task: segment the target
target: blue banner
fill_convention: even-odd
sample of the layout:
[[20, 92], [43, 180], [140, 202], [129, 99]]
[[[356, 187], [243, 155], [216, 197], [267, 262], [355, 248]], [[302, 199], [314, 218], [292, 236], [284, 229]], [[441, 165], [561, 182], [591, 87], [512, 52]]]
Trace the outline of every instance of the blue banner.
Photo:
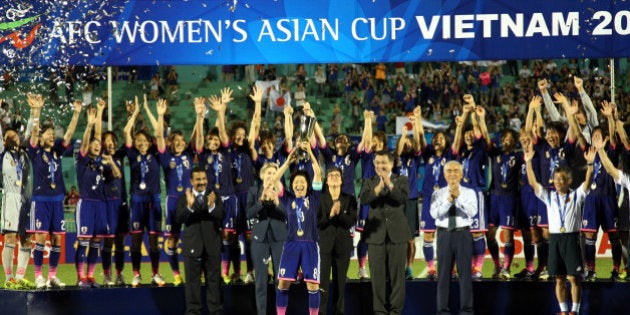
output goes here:
[[0, 63], [7, 65], [68, 65], [244, 64], [299, 63], [396, 62], [517, 59], [547, 58], [630, 57], [630, 12], [626, 1], [556, 1], [540, 0], [516, 1], [336, 0], [301, 1], [261, 0], [186, 1], [182, 0], [161, 1], [157, 0], [115, 1], [95, 0], [49, 1], [3, 1], [0, 5]]

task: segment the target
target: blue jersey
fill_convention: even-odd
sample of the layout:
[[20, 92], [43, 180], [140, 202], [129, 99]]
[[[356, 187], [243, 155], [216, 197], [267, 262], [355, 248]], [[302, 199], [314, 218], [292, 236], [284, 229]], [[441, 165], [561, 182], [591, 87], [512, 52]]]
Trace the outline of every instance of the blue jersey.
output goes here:
[[402, 176], [408, 177], [409, 189], [409, 194], [408, 199], [417, 199], [419, 195], [418, 188], [418, 168], [420, 163], [422, 159], [421, 153], [419, 150], [416, 154], [410, 153], [404, 153], [399, 157], [396, 160], [394, 168], [394, 172]]
[[[593, 173], [591, 179], [591, 184], [588, 196], [616, 196], [616, 185], [613, 178], [606, 171], [601, 161], [599, 154], [597, 154], [593, 163]], [[609, 145], [605, 150], [608, 157], [611, 161], [613, 165], [618, 165], [619, 159], [619, 146], [613, 148]]]
[[560, 146], [556, 148], [552, 148], [545, 140], [539, 138], [537, 143], [533, 146], [539, 157], [540, 173], [536, 176], [540, 175], [538, 182], [545, 187], [552, 189], [555, 189], [553, 183], [555, 168], [561, 166], [569, 167], [568, 157], [572, 154], [574, 154], [574, 145], [566, 141]]
[[456, 159], [463, 165], [463, 177], [461, 183], [464, 187], [485, 189], [486, 183], [486, 175], [485, 177], [486, 166], [488, 162], [486, 143], [482, 138], [474, 140], [472, 149], [462, 147]]
[[454, 159], [452, 150], [449, 148], [438, 157], [432, 145], [428, 145], [422, 152], [422, 157], [424, 161], [424, 178], [422, 188], [423, 197], [430, 198], [433, 192], [434, 191], [447, 185], [444, 175], [443, 168], [446, 162]]
[[[256, 174], [259, 174], [260, 170], [265, 163], [275, 163], [279, 167], [284, 163], [286, 159], [285, 155], [281, 154], [282, 146], [280, 149], [275, 151], [270, 159], [259, 153], [257, 159], [253, 161], [256, 170]], [[262, 185], [262, 181], [259, 176], [256, 176], [256, 183], [260, 186]], [[281, 182], [283, 185], [285, 184], [284, 177], [281, 177]], [[256, 146], [258, 149], [258, 140]]]
[[361, 154], [360, 155], [362, 168], [362, 179], [372, 178], [370, 177], [376, 176], [376, 173], [374, 163], [374, 156], [375, 156], [374, 152], [366, 152], [365, 149], [357, 153]]
[[490, 150], [489, 154], [491, 161], [492, 180], [490, 189], [492, 194], [501, 195], [516, 195], [519, 191], [519, 184], [521, 168], [523, 161], [523, 153], [514, 151], [506, 153], [501, 152], [498, 148], [494, 147]]
[[127, 155], [130, 165], [130, 194], [132, 195], [153, 196], [161, 193], [159, 176], [160, 172], [157, 150], [155, 145], [152, 145], [148, 150], [147, 154], [143, 155], [134, 147], [127, 147]]
[[328, 146], [326, 144], [321, 150], [327, 169], [329, 169], [334, 166], [342, 170], [343, 184], [341, 188], [342, 192], [355, 197], [355, 187], [354, 183], [355, 175], [355, 169], [360, 157], [356, 151], [357, 150], [349, 147], [345, 155], [339, 155]]
[[178, 196], [183, 194], [187, 188], [192, 188], [191, 179], [191, 173], [193, 165], [193, 154], [192, 149], [188, 148], [179, 155], [173, 155], [167, 148], [163, 152], [159, 152], [159, 161], [163, 171], [166, 185], [166, 194], [172, 196]]
[[297, 198], [291, 193], [285, 190], [281, 200], [284, 203], [287, 213], [288, 232], [286, 242], [291, 241], [310, 241], [319, 242], [319, 233], [317, 223], [317, 217], [318, 207], [321, 195], [321, 191], [310, 190], [307, 196], [303, 198]]
[[32, 144], [27, 147], [28, 153], [32, 164], [33, 178], [33, 197], [36, 201], [38, 197], [64, 196], [66, 191], [62, 170], [61, 156], [67, 151], [72, 148], [71, 144], [67, 146], [62, 145], [63, 140], [60, 139], [55, 141], [54, 145], [50, 151], [46, 151], [39, 145], [33, 146]]
[[88, 154], [80, 151], [75, 160], [77, 180], [82, 199], [87, 200], [92, 200], [105, 201], [105, 192], [104, 190], [106, 177], [113, 177], [111, 167], [107, 167], [102, 163], [102, 159], [100, 155], [95, 158], [90, 157]]
[[[304, 170], [308, 173], [309, 177], [309, 178], [313, 178], [314, 174], [311, 161], [306, 152], [306, 157], [303, 159], [299, 159], [294, 163], [290, 165], [290, 172], [292, 173], [299, 170]], [[313, 154], [317, 161], [319, 158], [319, 150], [312, 150]], [[283, 150], [287, 155], [288, 153], [285, 148], [285, 150]]]
[[[526, 163], [523, 158], [521, 166], [520, 183], [521, 190], [522, 189], [531, 189], [533, 192], [533, 188], [529, 185], [528, 177], [527, 179]], [[539, 157], [537, 153], [535, 153], [531, 163], [532, 163], [532, 167], [536, 178], [540, 178], [540, 164]], [[523, 152], [521, 152], [521, 157], [523, 157]]]
[[236, 193], [244, 192], [246, 193], [253, 184], [256, 174], [250, 151], [249, 153], [249, 148], [242, 147], [237, 147], [236, 145], [232, 145], [229, 149], [232, 162], [231, 168], [232, 174], [232, 178], [234, 181], [234, 189]]
[[213, 153], [209, 150], [205, 148], [199, 156], [199, 165], [206, 170], [206, 172], [208, 179], [208, 185], [214, 189], [219, 196], [226, 196], [234, 194], [235, 191], [233, 185], [231, 166], [232, 165], [230, 155], [226, 147], [222, 147], [215, 153]]
[[121, 178], [109, 177], [105, 179], [104, 189], [104, 193], [107, 200], [115, 200], [120, 199], [126, 202], [127, 198], [126, 184], [124, 176], [124, 162], [123, 160], [126, 154], [126, 149], [123, 145], [120, 149], [116, 151], [112, 157], [113, 160], [116, 164], [121, 173]]

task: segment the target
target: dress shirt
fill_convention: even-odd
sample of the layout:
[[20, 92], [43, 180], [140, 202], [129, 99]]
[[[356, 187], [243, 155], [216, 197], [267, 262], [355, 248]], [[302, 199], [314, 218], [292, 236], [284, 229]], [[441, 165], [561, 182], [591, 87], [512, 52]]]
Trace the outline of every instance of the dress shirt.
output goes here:
[[[192, 190], [196, 202], [199, 196], [205, 197], [202, 199], [205, 201], [206, 201], [205, 196], [205, 190], [201, 192], [197, 192], [194, 190]], [[208, 207], [208, 213], [210, 213], [214, 210], [215, 206], [215, 204], [214, 204], [210, 207]], [[187, 207], [188, 210], [192, 212], [194, 212], [194, 209]]]
[[443, 228], [448, 228], [448, 215], [450, 207], [453, 205], [457, 208], [456, 224], [456, 228], [470, 227], [472, 223], [472, 218], [478, 211], [478, 203], [476, 194], [474, 190], [466, 187], [460, 186], [460, 195], [452, 203], [448, 200], [450, 196], [450, 191], [448, 186], [447, 186], [433, 192], [431, 199], [430, 214], [435, 220], [435, 226]]

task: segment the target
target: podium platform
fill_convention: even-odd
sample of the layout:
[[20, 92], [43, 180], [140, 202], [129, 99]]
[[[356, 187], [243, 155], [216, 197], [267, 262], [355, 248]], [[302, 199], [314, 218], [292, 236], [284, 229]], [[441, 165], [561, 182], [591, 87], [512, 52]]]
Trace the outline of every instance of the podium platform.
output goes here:
[[[168, 286], [162, 288], [147, 286], [137, 288], [114, 288], [82, 289], [71, 287], [61, 290], [23, 291], [0, 290], [0, 313], [17, 315], [26, 314], [88, 314], [92, 315], [107, 314], [185, 314], [184, 288]], [[482, 281], [473, 283], [475, 314], [552, 314], [558, 311], [554, 290], [554, 282], [516, 282]], [[630, 283], [601, 281], [584, 283], [582, 299], [582, 314], [624, 314], [630, 309], [630, 300], [627, 293], [630, 288]], [[407, 281], [405, 306], [403, 314], [436, 314], [436, 283], [423, 280]], [[255, 314], [254, 285], [223, 286], [224, 314]], [[367, 282], [350, 281], [346, 288], [346, 314], [358, 315], [372, 314], [371, 284]], [[307, 314], [308, 297], [304, 283], [291, 286], [288, 314]], [[455, 281], [451, 288], [451, 302], [455, 315], [457, 311], [455, 304], [459, 301], [458, 286]], [[268, 310], [271, 315], [275, 307], [275, 291], [270, 284], [270, 294], [268, 298]]]

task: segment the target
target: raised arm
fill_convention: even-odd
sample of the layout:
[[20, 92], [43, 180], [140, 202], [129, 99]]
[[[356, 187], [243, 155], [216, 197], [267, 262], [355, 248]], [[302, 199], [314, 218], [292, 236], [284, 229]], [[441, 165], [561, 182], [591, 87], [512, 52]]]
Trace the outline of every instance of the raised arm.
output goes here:
[[290, 164], [294, 163], [296, 161], [295, 152], [298, 150], [294, 150], [289, 153], [284, 163], [279, 167], [274, 175], [272, 182], [276, 187], [276, 191], [278, 192], [282, 191], [282, 184], [280, 180], [284, 175], [289, 168]]
[[[534, 118], [534, 114], [538, 107], [539, 108], [540, 108], [542, 99], [540, 96], [534, 96], [530, 102], [528, 108], [527, 117], [526, 115], [525, 129], [529, 132], [534, 132], [533, 128]], [[540, 136], [537, 133], [536, 131], [536, 136]]]
[[583, 88], [583, 80], [575, 75], [574, 79], [574, 83], [584, 106], [585, 112], [587, 119], [588, 125], [592, 128], [600, 125], [598, 120], [597, 112], [590, 98]]
[[196, 122], [193, 133], [194, 137], [195, 150], [200, 153], [203, 149], [204, 142], [203, 127], [203, 122], [205, 114], [206, 109], [205, 102], [205, 98], [201, 97], [196, 97], [194, 100], [194, 107], [196, 115]]
[[139, 104], [137, 96], [136, 95], [135, 100], [134, 110], [132, 114], [128, 119], [126, 126], [124, 128], [125, 146], [130, 148], [133, 144], [133, 137], [132, 132], [138, 113], [139, 115], [140, 109]]
[[318, 160], [315, 156], [312, 151], [311, 146], [308, 142], [302, 142], [301, 146], [302, 150], [305, 150], [308, 154], [312, 165], [313, 171], [313, 183], [322, 183], [322, 173], [320, 165]]
[[226, 104], [222, 102], [222, 99], [215, 95], [209, 97], [210, 108], [211, 108], [217, 112], [217, 116], [215, 124], [219, 131], [219, 138], [222, 144], [228, 143], [229, 140], [227, 134], [225, 126], [225, 118]]
[[84, 156], [89, 153], [88, 152], [90, 143], [91, 134], [96, 122], [97, 118], [97, 110], [92, 108], [87, 111], [87, 123], [86, 128], [84, 132], [81, 144], [80, 153], [83, 157]]
[[566, 118], [562, 117], [552, 99], [550, 94], [548, 90], [548, 83], [546, 79], [538, 80], [538, 87], [542, 96], [543, 101], [546, 109], [549, 114], [551, 121], [559, 121], [566, 122]]
[[615, 127], [616, 131], [619, 136], [620, 143], [621, 142], [626, 150], [630, 150], [630, 141], [625, 131], [624, 125], [623, 121], [616, 119], [615, 122]]
[[[585, 179], [582, 185], [582, 189], [586, 192], [588, 192], [589, 191], [592, 179], [593, 169], [593, 165], [595, 157], [596, 153], [597, 155], [597, 150], [593, 147], [592, 146], [585, 152], [584, 153], [584, 159], [586, 160], [587, 164], [587, 169], [585, 177]], [[607, 155], [604, 151], [603, 155]]]
[[[226, 118], [225, 114], [226, 112], [227, 106], [233, 99], [232, 95], [233, 91], [231, 88], [227, 87], [221, 90], [221, 104], [223, 105], [220, 112], [218, 112], [218, 118], [219, 115], [223, 122], [220, 126], [217, 126], [219, 130], [219, 136], [222, 143], [228, 143], [229, 139], [225, 125], [226, 123]], [[218, 123], [219, 118], [216, 122]]]
[[405, 139], [407, 138], [408, 130], [408, 129], [405, 123], [402, 127], [401, 130], [401, 135], [399, 140], [397, 143], [395, 155], [398, 157], [400, 157], [401, 156], [403, 152]]
[[143, 99], [143, 106], [146, 114], [148, 118], [154, 132], [157, 132], [159, 122], [156, 119], [149, 107], [149, 102], [148, 102], [146, 94], [144, 94]]
[[581, 148], [584, 149], [586, 148], [586, 140], [583, 135], [579, 127], [577, 120], [575, 116], [578, 111], [578, 106], [577, 101], [573, 101], [572, 105], [566, 109], [567, 114], [567, 118], [569, 125], [570, 130], [568, 140], [573, 141], [577, 140]]
[[94, 126], [95, 133], [94, 138], [100, 141], [101, 141], [102, 133], [102, 127], [103, 113], [107, 106], [107, 103], [101, 98], [99, 98], [97, 102], [97, 109], [95, 127]]
[[[313, 134], [315, 139], [314, 139], [320, 147], [322, 147], [326, 144], [326, 140], [322, 130], [319, 124], [316, 119], [315, 119], [315, 123], [314, 130]], [[307, 101], [304, 104], [304, 111], [305, 115], [315, 118], [315, 114], [310, 105]], [[315, 147], [317, 146], [313, 143], [313, 139], [309, 139], [311, 144], [311, 147]]]
[[29, 93], [27, 96], [27, 101], [29, 105], [30, 109], [30, 118], [33, 123], [33, 128], [30, 139], [31, 146], [37, 146], [39, 142], [39, 124], [42, 107], [43, 109], [44, 102], [42, 96]]
[[372, 126], [373, 112], [365, 110], [364, 110], [363, 114], [364, 118], [364, 125], [361, 142], [358, 145], [357, 149], [359, 150], [363, 150], [367, 148], [369, 150], [372, 137]]
[[[164, 152], [166, 148], [166, 144], [164, 136], [164, 116], [168, 108], [167, 101], [164, 99], [159, 99], [156, 105], [157, 112], [158, 118], [154, 126], [154, 135], [156, 139], [157, 147], [160, 152]], [[151, 112], [147, 105], [144, 109], [148, 112]]]
[[422, 110], [420, 106], [416, 106], [414, 109], [414, 122], [413, 126], [414, 130], [414, 135], [415, 139], [417, 142], [419, 150], [421, 150], [425, 148], [427, 144], [426, 141], [425, 134], [422, 122]]
[[524, 158], [526, 162], [526, 169], [528, 181], [530, 185], [534, 190], [534, 193], [538, 191], [540, 187], [539, 183], [538, 183], [533, 169], [532, 162], [535, 153], [533, 147], [533, 142], [531, 142], [531, 140], [529, 145], [526, 149], [526, 151], [524, 147]]
[[283, 110], [284, 118], [284, 122], [285, 144], [287, 152], [290, 152], [293, 148], [293, 118], [292, 120], [293, 108], [290, 106], [286, 106]]
[[592, 138], [592, 146], [596, 151], [599, 156], [603, 166], [608, 174], [613, 178], [615, 182], [618, 182], [620, 177], [620, 170], [615, 167], [615, 166], [609, 158], [605, 150], [605, 145], [609, 138], [603, 139], [601, 133], [595, 133]]
[[463, 133], [463, 128], [467, 118], [471, 111], [473, 111], [475, 107], [475, 102], [473, 96], [469, 94], [463, 96], [465, 104], [462, 109], [462, 115], [455, 118], [456, 124], [456, 128], [455, 135], [452, 147], [453, 152], [459, 152], [462, 145]]
[[78, 100], [75, 100], [73, 104], [74, 108], [73, 113], [73, 115], [65, 133], [63, 139], [63, 145], [67, 147], [71, 143], [72, 139], [72, 137], [76, 129], [81, 110], [82, 110], [82, 101]]
[[261, 126], [262, 98], [263, 92], [264, 90], [254, 86], [252, 89], [252, 94], [249, 96], [255, 104], [254, 111], [248, 137], [248, 141], [252, 154], [252, 158], [255, 160], [254, 156], [258, 154], [255, 149], [255, 143], [256, 139], [259, 135], [259, 131]]
[[491, 140], [485, 120], [486, 111], [485, 110], [482, 106], [476, 106], [475, 111], [477, 118], [478, 116], [479, 124], [479, 128], [481, 132], [481, 136], [483, 137], [485, 142], [486, 142], [487, 148], [491, 148], [492, 143]]
[[615, 131], [615, 121], [613, 111], [613, 104], [609, 104], [608, 102], [604, 100], [601, 104], [602, 104], [602, 111], [601, 109], [602, 114], [606, 117], [610, 142], [611, 146], [616, 147], [617, 143], [617, 139]]

